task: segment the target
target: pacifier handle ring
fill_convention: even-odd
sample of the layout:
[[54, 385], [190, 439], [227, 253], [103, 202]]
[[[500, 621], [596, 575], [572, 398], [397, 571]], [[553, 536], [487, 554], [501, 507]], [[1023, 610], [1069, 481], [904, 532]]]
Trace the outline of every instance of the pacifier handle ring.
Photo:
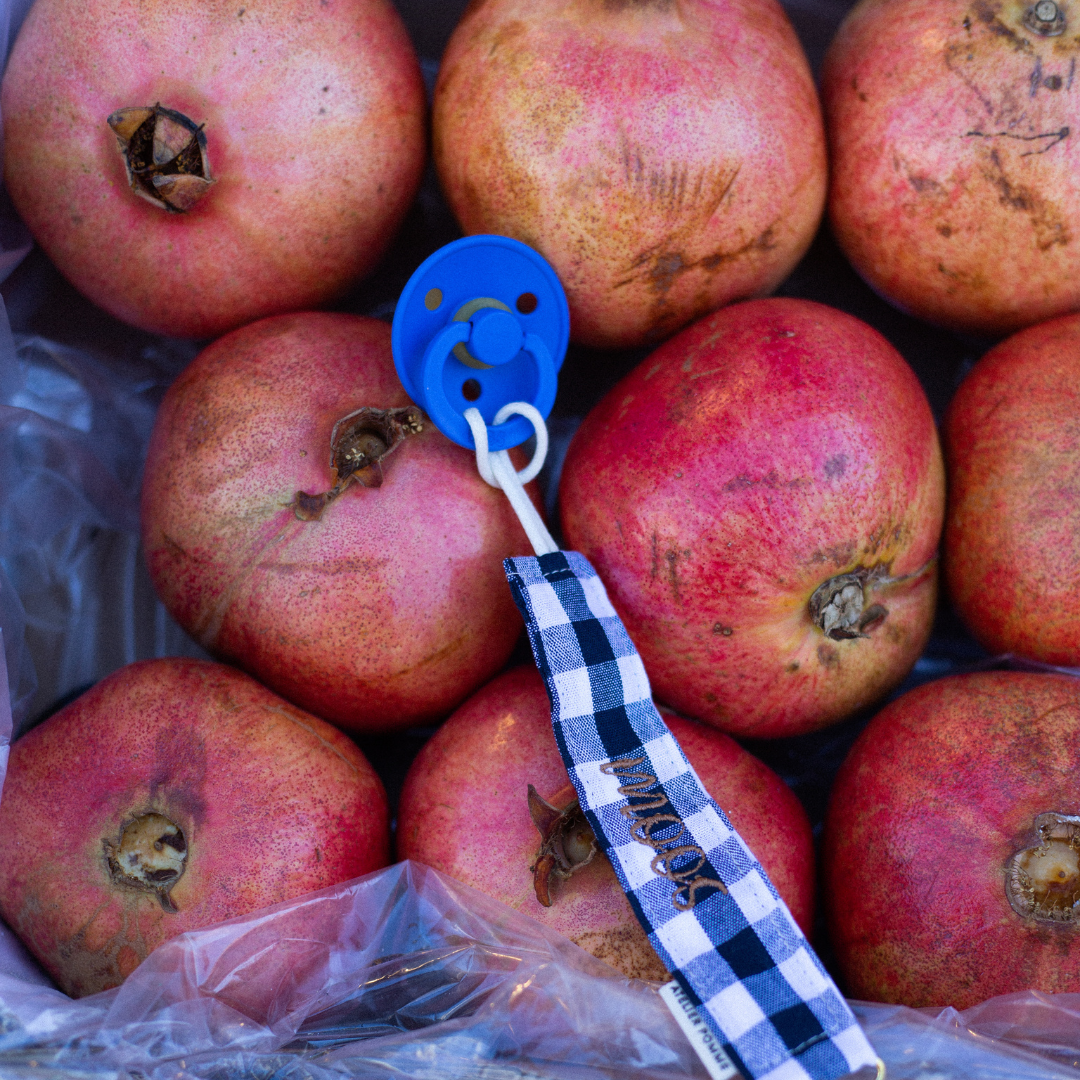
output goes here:
[[421, 375], [421, 384], [426, 409], [439, 429], [449, 435], [453, 434], [446, 430], [446, 418], [456, 415], [451, 407], [442, 384], [443, 364], [457, 343], [466, 343], [471, 335], [471, 324], [465, 321], [449, 323], [435, 335], [425, 351]]
[[[461, 421], [471, 412], [480, 413], [474, 406], [460, 414], [451, 406], [443, 385], [443, 365], [456, 344], [467, 342], [471, 335], [471, 322], [450, 322], [431, 341], [425, 351], [421, 379], [427, 411], [437, 427], [454, 440], [465, 446], [465, 429]], [[546, 455], [546, 429], [542, 418], [553, 406], [557, 389], [557, 372], [550, 352], [540, 336], [531, 332], [525, 334], [521, 349], [532, 357], [536, 365], [539, 383], [534, 405], [525, 402], [509, 403], [516, 407], [508, 412], [505, 405], [498, 415], [506, 414], [502, 421], [494, 420], [497, 425], [516, 413], [530, 420], [537, 433], [539, 450], [540, 430], [544, 431]], [[536, 468], [523, 482], [531, 480], [539, 471], [544, 459], [537, 461], [536, 454], [527, 469]], [[540, 427], [530, 413], [523, 412], [522, 407], [536, 411]], [[468, 427], [476, 440], [476, 430], [469, 422]], [[485, 430], [485, 452], [487, 444]], [[518, 441], [525, 441], [526, 435]]]

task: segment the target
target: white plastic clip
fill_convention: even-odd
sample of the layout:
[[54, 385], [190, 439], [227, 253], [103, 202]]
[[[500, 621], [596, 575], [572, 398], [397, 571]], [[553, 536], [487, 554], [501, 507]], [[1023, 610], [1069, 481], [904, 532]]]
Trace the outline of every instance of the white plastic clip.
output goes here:
[[548, 450], [549, 440], [544, 418], [533, 405], [523, 402], [513, 402], [502, 407], [493, 418], [493, 426], [503, 423], [514, 415], [522, 415], [532, 423], [536, 436], [536, 448], [530, 462], [520, 473], [515, 470], [507, 450], [489, 451], [487, 427], [478, 409], [473, 406], [463, 413], [473, 435], [479, 472], [487, 483], [504, 491], [517, 515], [537, 555], [553, 553], [559, 549], [525, 490], [523, 485], [535, 478], [542, 468]]

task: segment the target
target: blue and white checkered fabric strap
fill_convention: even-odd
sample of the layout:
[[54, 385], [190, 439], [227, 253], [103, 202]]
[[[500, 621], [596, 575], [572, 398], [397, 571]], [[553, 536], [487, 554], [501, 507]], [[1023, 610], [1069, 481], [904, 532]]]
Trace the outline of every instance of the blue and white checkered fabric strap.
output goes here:
[[556, 740], [584, 811], [653, 947], [739, 1071], [752, 1080], [830, 1080], [876, 1064], [878, 1057], [759, 863], [706, 791], [654, 706], [644, 666], [594, 569], [580, 553], [558, 551], [547, 556], [511, 558], [504, 563], [514, 598], [525, 619], [534, 655], [550, 695]]

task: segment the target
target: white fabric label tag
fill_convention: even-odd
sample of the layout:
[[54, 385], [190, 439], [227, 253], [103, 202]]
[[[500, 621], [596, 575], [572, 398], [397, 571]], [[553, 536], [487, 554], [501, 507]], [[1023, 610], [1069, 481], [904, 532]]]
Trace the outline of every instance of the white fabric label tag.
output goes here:
[[706, 1068], [713, 1080], [729, 1080], [742, 1076], [713, 1034], [699, 1016], [698, 1011], [675, 980], [660, 987], [659, 993]]

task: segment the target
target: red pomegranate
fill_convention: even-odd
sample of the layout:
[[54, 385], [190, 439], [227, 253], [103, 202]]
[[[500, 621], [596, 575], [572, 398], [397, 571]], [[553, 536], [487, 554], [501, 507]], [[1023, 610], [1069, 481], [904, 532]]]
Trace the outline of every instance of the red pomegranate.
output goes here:
[[945, 326], [988, 334], [1003, 334], [1080, 307], [1080, 107], [1073, 85], [1080, 59], [1080, 9], [1047, 0], [861, 0], [842, 24], [824, 65], [822, 88], [831, 153], [830, 217], [837, 239], [861, 275], [880, 293], [917, 316]]
[[992, 652], [1015, 652], [1051, 664], [1080, 665], [1080, 401], [1080, 315], [1069, 315], [1020, 332], [988, 352], [962, 383], [949, 408], [943, 430], [949, 486], [945, 534], [945, 577], [956, 609], [977, 638]]
[[345, 314], [302, 313], [263, 320], [223, 337], [202, 352], [171, 387], [162, 404], [148, 453], [142, 500], [144, 548], [151, 577], [165, 605], [188, 632], [215, 655], [233, 661], [291, 700], [341, 726], [367, 731], [403, 728], [444, 715], [504, 664], [522, 628], [502, 572], [502, 558], [528, 552], [528, 542], [505, 496], [480, 479], [473, 454], [447, 441], [409, 401], [394, 371], [388, 324]]
[[[524, 666], [503, 674], [472, 697], [426, 743], [407, 776], [398, 811], [397, 855], [419, 861], [482, 891], [554, 929], [631, 977], [665, 979], [667, 974], [630, 907], [607, 858], [596, 853], [593, 836], [581, 812], [553, 735], [549, 701], [537, 670]], [[704, 784], [760, 861], [802, 928], [808, 933], [812, 922], [814, 877], [812, 839], [807, 817], [796, 797], [774, 773], [722, 733], [670, 713], [663, 717]]]
[[695, 324], [661, 347], [612, 390], [590, 414], [571, 443], [561, 480], [560, 505], [567, 544], [585, 554], [597, 569], [644, 660], [657, 699], [734, 734], [758, 737], [790, 735], [822, 727], [870, 704], [903, 679], [928, 639], [935, 602], [936, 552], [944, 505], [943, 472], [934, 422], [923, 390], [899, 354], [877, 332], [842, 312], [805, 301], [773, 299], [732, 306]]
[[37, 0], [18, 37], [3, 82], [4, 182], [37, 241], [77, 288], [117, 317], [151, 331], [191, 337], [213, 337], [262, 316], [328, 303], [376, 265], [418, 188], [424, 157], [424, 95], [419, 68], [403, 24], [388, 0], [343, 0], [315, 5], [295, 0], [258, 5], [208, 0]]
[[1080, 683], [1065, 676], [996, 671], [952, 677], [924, 685], [888, 705], [860, 736], [839, 774], [831, 798], [824, 835], [823, 880], [833, 945], [851, 996], [910, 1005], [969, 1007], [988, 997], [1027, 989], [1076, 993], [1080, 988], [1080, 793], [1076, 779], [1080, 763]]
[[557, 270], [568, 294], [574, 339], [591, 345], [625, 347], [658, 340], [727, 301], [769, 292], [789, 273], [810, 243], [824, 206], [826, 163], [819, 104], [807, 62], [779, 3], [774, 0], [577, 0], [487, 0], [470, 6], [444, 52], [433, 107], [433, 146], [436, 165], [449, 203], [467, 233], [501, 233], [524, 241], [543, 254]]
[[373, 871], [389, 862], [389, 812], [382, 784], [355, 744], [328, 724], [297, 709], [235, 669], [202, 661], [170, 659], [132, 664], [113, 674], [14, 743], [0, 807], [0, 912], [64, 991], [77, 997], [117, 985], [159, 944], [180, 934]]

